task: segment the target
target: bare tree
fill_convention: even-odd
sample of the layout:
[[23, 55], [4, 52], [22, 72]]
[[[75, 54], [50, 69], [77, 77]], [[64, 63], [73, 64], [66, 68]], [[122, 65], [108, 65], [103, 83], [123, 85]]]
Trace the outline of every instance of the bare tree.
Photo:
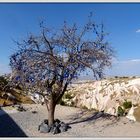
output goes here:
[[81, 72], [86, 71], [84, 70], [91, 69], [93, 72], [93, 77], [97, 78], [101, 78], [103, 76], [103, 72], [104, 68], [110, 66], [113, 55], [113, 50], [108, 43], [105, 38], [107, 34], [104, 31], [104, 25], [102, 24], [97, 25], [92, 19], [92, 16], [90, 16], [88, 22], [81, 28], [74, 24], [70, 26], [65, 22], [60, 30], [51, 30], [42, 23], [40, 25], [41, 32], [38, 36], [34, 35], [31, 35], [26, 39], [20, 42], [21, 43], [17, 42], [19, 48], [16, 53], [12, 54], [10, 58], [10, 65], [14, 74], [13, 75], [13, 82], [17, 82], [21, 84], [28, 91], [36, 91], [43, 96], [48, 110], [48, 119], [49, 125], [52, 125], [54, 121], [54, 117], [55, 107], [62, 97], [67, 89], [68, 86], [72, 80], [78, 78]]

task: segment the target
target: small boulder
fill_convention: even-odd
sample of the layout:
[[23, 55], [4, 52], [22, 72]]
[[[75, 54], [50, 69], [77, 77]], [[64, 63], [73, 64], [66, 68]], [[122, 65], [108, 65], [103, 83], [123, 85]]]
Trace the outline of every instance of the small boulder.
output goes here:
[[46, 118], [44, 121], [45, 124], [48, 124], [48, 120]]
[[36, 111], [32, 111], [33, 114], [36, 114], [38, 112]]
[[135, 108], [132, 106], [129, 111], [127, 115], [126, 114], [126, 118], [130, 119], [128, 120], [136, 121], [136, 119], [134, 115]]
[[63, 122], [58, 123], [62, 126], [64, 126], [66, 124]]
[[50, 128], [50, 132], [53, 133], [55, 128], [56, 128], [55, 124], [53, 124]]
[[60, 126], [60, 128], [59, 128], [61, 132], [66, 132], [67, 131], [67, 127], [65, 126]]
[[18, 106], [17, 110], [21, 112], [26, 111], [26, 109], [22, 106]]
[[59, 119], [55, 119], [54, 122], [60, 123], [61, 121]]
[[60, 123], [56, 122], [54, 123], [56, 127], [60, 127]]
[[54, 131], [51, 133], [56, 134], [57, 134], [61, 132], [59, 128], [58, 127], [54, 127]]
[[39, 126], [38, 130], [42, 133], [49, 133], [50, 132], [50, 128], [47, 124], [43, 123], [40, 125]]
[[70, 128], [71, 128], [68, 124], [62, 123], [61, 124], [60, 128], [61, 132], [65, 132], [66, 131]]
[[53, 134], [58, 134], [58, 133], [67, 131], [70, 127], [71, 128], [68, 124], [66, 124], [63, 122], [62, 122], [59, 120], [58, 119], [54, 120], [54, 121], [53, 125], [49, 126], [48, 124], [48, 120], [46, 119], [44, 120], [43, 121], [40, 125], [39, 124], [38, 131], [40, 131], [42, 133], [49, 133], [49, 132]]

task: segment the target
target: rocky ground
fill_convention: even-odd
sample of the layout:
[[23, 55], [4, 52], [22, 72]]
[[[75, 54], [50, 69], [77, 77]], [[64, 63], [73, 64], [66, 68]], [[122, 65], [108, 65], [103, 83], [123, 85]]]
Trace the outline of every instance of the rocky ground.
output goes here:
[[10, 137], [20, 137], [18, 136], [27, 137], [139, 137], [140, 135], [139, 131], [140, 129], [140, 123], [138, 122], [129, 121], [128, 119], [124, 117], [120, 118], [106, 114], [102, 112], [98, 113], [93, 110], [89, 111], [82, 109], [57, 105], [55, 115], [55, 117], [60, 119], [62, 121], [69, 124], [72, 128], [67, 131], [59, 134], [54, 135], [50, 133], [45, 134], [38, 131], [38, 126], [42, 121], [43, 120], [47, 118], [47, 110], [45, 106], [37, 105], [36, 104], [28, 105], [27, 104], [23, 106], [26, 110], [27, 111], [18, 112], [15, 108], [11, 107], [3, 107], [1, 111], [0, 112], [0, 137], [5, 137], [3, 136]]

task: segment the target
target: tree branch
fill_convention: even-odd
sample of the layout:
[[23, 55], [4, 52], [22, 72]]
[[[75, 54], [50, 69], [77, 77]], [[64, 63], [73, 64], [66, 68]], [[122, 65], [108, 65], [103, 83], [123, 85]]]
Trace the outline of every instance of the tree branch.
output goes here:
[[66, 82], [62, 91], [60, 95], [59, 93], [59, 96], [56, 98], [55, 103], [58, 103], [64, 94], [67, 88], [68, 84], [67, 82]]

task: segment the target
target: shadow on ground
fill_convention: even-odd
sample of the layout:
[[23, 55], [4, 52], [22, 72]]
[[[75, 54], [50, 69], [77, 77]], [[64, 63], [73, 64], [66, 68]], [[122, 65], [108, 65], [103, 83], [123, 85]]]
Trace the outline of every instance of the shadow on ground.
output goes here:
[[111, 120], [113, 118], [116, 120], [120, 119], [119, 118], [115, 116], [102, 112], [95, 112], [85, 117], [86, 112], [81, 112], [83, 113], [76, 115], [78, 116], [72, 116], [71, 120], [72, 118], [72, 121], [67, 124], [71, 125], [76, 124], [84, 122], [91, 123], [89, 122], [94, 122], [99, 119], [101, 118]]
[[16, 124], [16, 123], [5, 111], [1, 109], [0, 112], [1, 112], [0, 119], [0, 137], [27, 137], [27, 136], [23, 130], [17, 125], [19, 124]]

